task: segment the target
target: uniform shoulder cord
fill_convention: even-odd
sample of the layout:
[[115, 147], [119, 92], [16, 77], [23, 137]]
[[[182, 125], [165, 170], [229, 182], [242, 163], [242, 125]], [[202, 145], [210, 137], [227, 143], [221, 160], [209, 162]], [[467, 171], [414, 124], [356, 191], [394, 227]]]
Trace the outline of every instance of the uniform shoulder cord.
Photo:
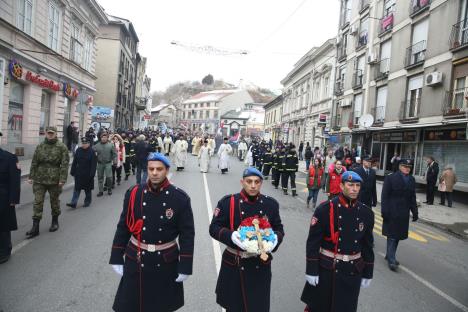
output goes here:
[[330, 224], [330, 237], [325, 237], [323, 238], [327, 241], [331, 241], [334, 245], [334, 251], [335, 255], [337, 254], [338, 244], [339, 232], [335, 232], [334, 217], [334, 207], [333, 200], [330, 200], [329, 222]]
[[[230, 198], [230, 227], [231, 231], [234, 231], [234, 218], [235, 202], [235, 198], [233, 193]], [[236, 251], [237, 255], [237, 262], [239, 258], [239, 252], [238, 250]]]

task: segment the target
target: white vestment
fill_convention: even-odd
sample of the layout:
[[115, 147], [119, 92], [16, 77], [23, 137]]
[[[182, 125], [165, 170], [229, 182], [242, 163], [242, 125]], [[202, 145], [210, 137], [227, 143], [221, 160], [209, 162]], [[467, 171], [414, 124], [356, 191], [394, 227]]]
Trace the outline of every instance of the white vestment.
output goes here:
[[165, 137], [163, 141], [163, 150], [164, 154], [171, 154], [175, 151], [173, 151], [173, 146], [174, 144], [171, 137]]
[[187, 159], [188, 142], [185, 140], [177, 140], [174, 145], [174, 152], [175, 164], [177, 168], [181, 167], [185, 167], [185, 166]]
[[221, 144], [218, 151], [219, 163], [219, 168], [222, 169], [229, 169], [230, 156], [228, 155], [232, 154], [232, 147], [228, 144], [222, 143], [224, 144]]
[[209, 146], [205, 146], [203, 145], [200, 149], [198, 156], [200, 169], [201, 172], [208, 172], [210, 165], [211, 156], [213, 155], [213, 151]]

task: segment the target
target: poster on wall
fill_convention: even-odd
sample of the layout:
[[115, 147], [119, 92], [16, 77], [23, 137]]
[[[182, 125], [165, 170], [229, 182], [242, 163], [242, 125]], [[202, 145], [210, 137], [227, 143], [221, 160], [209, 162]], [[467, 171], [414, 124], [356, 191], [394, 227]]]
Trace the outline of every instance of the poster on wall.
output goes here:
[[95, 106], [94, 105], [91, 111], [92, 121], [95, 122], [110, 122], [114, 116], [114, 110], [109, 107]]

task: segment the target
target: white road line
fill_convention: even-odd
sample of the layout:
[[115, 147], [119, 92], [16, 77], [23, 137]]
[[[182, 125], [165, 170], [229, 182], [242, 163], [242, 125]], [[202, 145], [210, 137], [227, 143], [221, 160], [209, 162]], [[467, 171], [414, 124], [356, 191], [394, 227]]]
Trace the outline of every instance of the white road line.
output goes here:
[[11, 254], [14, 254], [21, 249], [30, 243], [34, 240], [34, 238], [32, 239], [26, 239], [21, 242], [12, 248], [12, 250]]
[[296, 196], [296, 199], [301, 202], [305, 204], [307, 202], [305, 201], [301, 198], [298, 196]]
[[[433, 291], [437, 294], [445, 299], [461, 310], [461, 311], [468, 312], [468, 307], [464, 305], [435, 286], [409, 269], [404, 266], [400, 265], [399, 268], [407, 273], [425, 286]], [[385, 257], [385, 254], [381, 252], [377, 252], [380, 256]]]

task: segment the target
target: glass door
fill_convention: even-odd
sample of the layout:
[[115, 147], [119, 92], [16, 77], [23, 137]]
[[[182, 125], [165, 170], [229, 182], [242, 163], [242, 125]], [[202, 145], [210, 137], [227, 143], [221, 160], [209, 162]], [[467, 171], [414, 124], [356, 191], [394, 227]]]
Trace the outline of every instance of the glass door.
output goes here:
[[10, 95], [8, 113], [8, 143], [13, 144], [21, 144], [22, 142], [23, 111], [24, 93], [24, 88], [21, 84], [11, 81], [10, 84]]

